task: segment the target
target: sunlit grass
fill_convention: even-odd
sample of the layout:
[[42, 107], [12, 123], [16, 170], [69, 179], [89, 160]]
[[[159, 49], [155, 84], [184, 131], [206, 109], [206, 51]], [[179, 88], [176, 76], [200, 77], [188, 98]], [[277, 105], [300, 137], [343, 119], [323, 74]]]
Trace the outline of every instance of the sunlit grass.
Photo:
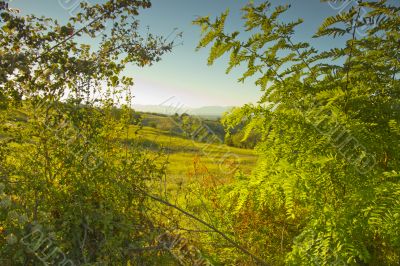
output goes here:
[[[137, 134], [140, 142], [143, 147], [154, 151], [158, 151], [163, 150], [167, 155], [168, 161], [167, 176], [179, 179], [186, 176], [194, 171], [194, 164], [200, 164], [211, 174], [217, 176], [226, 177], [226, 175], [230, 175], [239, 170], [248, 173], [252, 170], [256, 162], [256, 156], [253, 150], [230, 147], [224, 144], [212, 143], [203, 143], [179, 136], [175, 136], [168, 131], [147, 127], [143, 127]], [[134, 132], [136, 128], [132, 127], [131, 131]]]

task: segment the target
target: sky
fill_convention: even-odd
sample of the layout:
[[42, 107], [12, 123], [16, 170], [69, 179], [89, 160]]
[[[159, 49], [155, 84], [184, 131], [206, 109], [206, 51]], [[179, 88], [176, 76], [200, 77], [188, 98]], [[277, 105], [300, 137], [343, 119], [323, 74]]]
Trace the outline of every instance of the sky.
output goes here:
[[[125, 74], [134, 78], [135, 85], [132, 89], [135, 96], [134, 104], [149, 105], [158, 105], [166, 101], [172, 101], [176, 104], [192, 107], [213, 106], [240, 106], [247, 103], [255, 103], [260, 97], [261, 93], [252, 80], [242, 83], [237, 81], [243, 68], [234, 71], [228, 75], [225, 74], [228, 58], [224, 57], [212, 66], [207, 66], [208, 48], [196, 52], [195, 49], [201, 36], [200, 28], [191, 23], [198, 16], [210, 16], [212, 19], [227, 9], [231, 11], [226, 26], [226, 31], [233, 31], [241, 28], [243, 24], [241, 17], [240, 8], [248, 2], [247, 0], [153, 0], [151, 9], [143, 10], [139, 17], [143, 28], [149, 26], [152, 33], [168, 36], [176, 28], [183, 33], [182, 44], [175, 47], [171, 53], [164, 55], [161, 61], [150, 67], [140, 68], [136, 66], [128, 66]], [[326, 3], [322, 3], [318, 0], [272, 0], [272, 4], [291, 4], [291, 9], [282, 17], [289, 22], [303, 17], [304, 23], [297, 28], [296, 39], [302, 41], [309, 41], [319, 50], [326, 50], [341, 44], [340, 40], [324, 39], [315, 40], [311, 38], [326, 16], [337, 14], [344, 3], [335, 5]], [[83, 0], [12, 0], [11, 6], [21, 9], [22, 15], [31, 13], [56, 18], [61, 22], [65, 21], [75, 12], [74, 5]], [[90, 3], [104, 2], [106, 0], [86, 0]]]

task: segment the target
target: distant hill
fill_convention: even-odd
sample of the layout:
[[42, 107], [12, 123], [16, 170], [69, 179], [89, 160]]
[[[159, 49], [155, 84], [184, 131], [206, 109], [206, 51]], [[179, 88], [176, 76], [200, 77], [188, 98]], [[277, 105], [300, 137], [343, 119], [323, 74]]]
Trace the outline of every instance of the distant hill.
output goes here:
[[[142, 125], [145, 126], [155, 128], [163, 131], [168, 132], [172, 135], [183, 136], [188, 137], [187, 134], [197, 130], [199, 126], [193, 124], [193, 130], [184, 127], [181, 117], [172, 115], [161, 114], [152, 112], [151, 113], [145, 112], [138, 112], [142, 118]], [[207, 130], [210, 133], [206, 135], [199, 134], [204, 137], [201, 141], [207, 142], [212, 136], [217, 137], [223, 143], [225, 136], [225, 131], [222, 125], [218, 119], [207, 118], [207, 116], [191, 116], [192, 120], [191, 119], [192, 123], [200, 123], [205, 126], [203, 130]]]
[[235, 108], [232, 106], [207, 106], [205, 107], [190, 109], [189, 114], [193, 115], [204, 116], [217, 116], [221, 117], [225, 112], [229, 111], [233, 108]]
[[226, 112], [232, 109], [234, 106], [208, 106], [197, 108], [183, 107], [179, 108], [174, 106], [162, 105], [134, 105], [133, 108], [137, 111], [144, 112], [148, 112], [164, 114], [172, 115], [175, 113], [181, 114], [186, 113], [193, 115], [200, 116], [208, 118], [217, 118], [222, 116]]

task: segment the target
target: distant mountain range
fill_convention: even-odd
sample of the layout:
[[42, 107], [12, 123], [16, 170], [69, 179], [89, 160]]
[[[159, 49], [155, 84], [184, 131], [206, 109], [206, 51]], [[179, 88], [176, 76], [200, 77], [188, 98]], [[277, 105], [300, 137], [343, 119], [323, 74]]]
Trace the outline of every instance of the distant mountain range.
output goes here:
[[220, 117], [226, 112], [231, 110], [234, 106], [208, 106], [197, 108], [184, 107], [163, 105], [134, 105], [133, 108], [137, 111], [144, 112], [148, 112], [164, 114], [172, 115], [176, 113], [180, 114], [185, 113], [192, 115], [205, 116], [216, 117]]

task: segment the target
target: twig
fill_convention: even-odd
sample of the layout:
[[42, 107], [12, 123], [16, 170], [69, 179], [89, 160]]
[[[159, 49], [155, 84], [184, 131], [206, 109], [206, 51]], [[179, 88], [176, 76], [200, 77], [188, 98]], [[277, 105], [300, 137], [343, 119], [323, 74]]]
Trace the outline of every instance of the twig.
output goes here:
[[175, 209], [187, 216], [193, 219], [214, 231], [222, 237], [236, 248], [243, 252], [245, 254], [249, 256], [260, 265], [269, 266], [266, 262], [243, 247], [219, 230], [215, 227], [209, 224], [203, 220], [186, 211], [179, 207], [169, 202], [155, 196], [151, 195], [139, 188], [137, 188], [140, 192], [149, 198], [153, 200]]
[[346, 80], [345, 91], [346, 95], [345, 108], [345, 113], [347, 109], [348, 99], [349, 95], [348, 94], [348, 87], [350, 82], [350, 78], [351, 62], [353, 55], [354, 42], [356, 39], [356, 35], [355, 37], [357, 26], [357, 21], [359, 20], [361, 9], [361, 8], [359, 5], [356, 18], [354, 22], [354, 25], [352, 35], [350, 50], [348, 59], [345, 66], [346, 70]]

